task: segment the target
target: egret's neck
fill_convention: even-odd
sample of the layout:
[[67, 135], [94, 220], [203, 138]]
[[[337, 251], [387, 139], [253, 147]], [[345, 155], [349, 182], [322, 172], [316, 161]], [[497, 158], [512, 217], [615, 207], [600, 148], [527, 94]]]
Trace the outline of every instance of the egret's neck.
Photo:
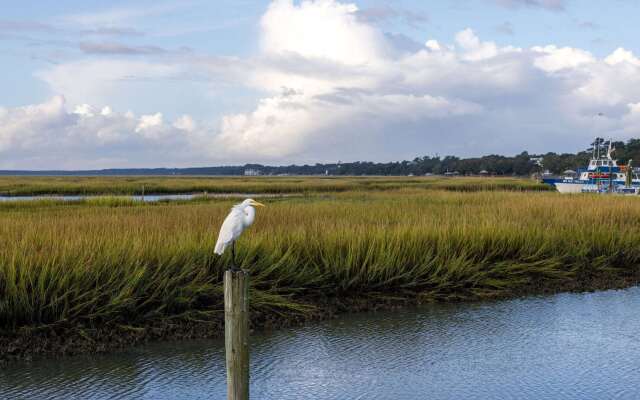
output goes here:
[[255, 208], [251, 206], [247, 206], [244, 210], [245, 217], [244, 218], [244, 226], [247, 227], [251, 226], [254, 221], [255, 217]]

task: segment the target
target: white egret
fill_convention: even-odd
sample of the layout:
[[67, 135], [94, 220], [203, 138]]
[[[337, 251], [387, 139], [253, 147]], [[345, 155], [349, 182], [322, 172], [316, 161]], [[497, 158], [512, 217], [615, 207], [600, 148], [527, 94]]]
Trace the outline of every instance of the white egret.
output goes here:
[[265, 205], [252, 199], [246, 199], [241, 203], [234, 205], [222, 224], [214, 251], [217, 255], [222, 255], [228, 246], [232, 245], [232, 261], [231, 270], [237, 270], [235, 263], [235, 242], [240, 236], [244, 230], [253, 224], [255, 217], [255, 206], [265, 207]]

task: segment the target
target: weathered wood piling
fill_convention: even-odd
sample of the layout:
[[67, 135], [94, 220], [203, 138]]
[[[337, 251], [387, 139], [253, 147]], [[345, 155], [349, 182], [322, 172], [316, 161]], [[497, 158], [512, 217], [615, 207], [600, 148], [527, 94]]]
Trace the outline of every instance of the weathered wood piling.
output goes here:
[[226, 363], [227, 379], [227, 400], [249, 400], [249, 299], [248, 295], [249, 275], [245, 270], [227, 270], [224, 275], [225, 334]]

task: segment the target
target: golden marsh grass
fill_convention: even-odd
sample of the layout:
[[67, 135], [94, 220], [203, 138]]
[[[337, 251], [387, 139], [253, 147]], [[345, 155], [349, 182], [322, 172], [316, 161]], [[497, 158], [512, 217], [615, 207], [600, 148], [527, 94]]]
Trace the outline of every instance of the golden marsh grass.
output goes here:
[[63, 195], [114, 195], [141, 194], [144, 190], [146, 194], [178, 193], [294, 193], [329, 192], [356, 190], [372, 190], [395, 189], [411, 187], [438, 190], [468, 191], [489, 190], [551, 190], [548, 186], [533, 181], [513, 178], [496, 178], [462, 177], [454, 178], [432, 177], [302, 177], [298, 176], [280, 177], [224, 177], [190, 176], [183, 177], [167, 176], [144, 177], [140, 176], [124, 177], [112, 177], [108, 176], [92, 177], [30, 177], [0, 176], [0, 195], [44, 195], [48, 194]]
[[[239, 241], [238, 258], [252, 272], [252, 310], [262, 315], [283, 315], [312, 313], [315, 298], [392, 297], [412, 296], [426, 301], [468, 299], [517, 295], [527, 290], [539, 291], [597, 277], [637, 278], [640, 255], [640, 203], [638, 198], [595, 196], [563, 196], [556, 193], [485, 191], [467, 193], [428, 189], [411, 188], [380, 191], [352, 191], [267, 200], [268, 208], [259, 210], [256, 222]], [[221, 275], [228, 259], [212, 255], [218, 229], [233, 202], [225, 200], [158, 204], [106, 201], [93, 203], [65, 204], [47, 201], [26, 205], [0, 204], [0, 326], [8, 333], [27, 327], [50, 326], [144, 326], [154, 321], [212, 321], [222, 317]]]

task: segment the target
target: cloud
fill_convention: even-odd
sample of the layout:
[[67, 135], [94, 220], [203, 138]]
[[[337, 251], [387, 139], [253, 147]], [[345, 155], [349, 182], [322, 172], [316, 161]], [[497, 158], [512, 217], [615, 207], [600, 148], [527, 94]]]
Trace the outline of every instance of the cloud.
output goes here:
[[[57, 97], [43, 104], [0, 110], [0, 165], [38, 165], [53, 168], [72, 164], [76, 167], [158, 165], [157, 159], [175, 165], [259, 162], [278, 163], [347, 160], [393, 160], [434, 153], [472, 156], [490, 153], [573, 151], [583, 148], [593, 137], [607, 133], [620, 140], [636, 135], [640, 124], [640, 59], [630, 51], [621, 47], [602, 59], [583, 49], [546, 44], [527, 48], [504, 46], [480, 38], [471, 28], [460, 31], [448, 42], [425, 37], [419, 42], [394, 38], [360, 15], [357, 6], [335, 0], [304, 1], [274, 0], [260, 20], [260, 49], [249, 57], [166, 56], [142, 60], [101, 57], [64, 63], [40, 71], [37, 75], [57, 93], [65, 94], [66, 102]], [[229, 103], [227, 93], [236, 93], [238, 86], [257, 94], [216, 118], [196, 121], [185, 109], [175, 110], [185, 103], [199, 104], [197, 94], [215, 88], [221, 104]], [[119, 112], [131, 97], [147, 99], [139, 115]], [[166, 81], [178, 86], [180, 92], [168, 93]], [[166, 84], [148, 91], [156, 81]], [[184, 89], [187, 82], [195, 82], [190, 91]], [[606, 114], [595, 123], [595, 114]]]
[[580, 21], [582, 22], [578, 22], [578, 26], [583, 29], [588, 30], [597, 30], [601, 27], [598, 24], [592, 21]]
[[628, 113], [623, 116], [625, 124], [624, 130], [629, 134], [636, 134], [640, 129], [640, 102], [636, 103], [630, 103], [627, 105]]
[[[474, 114], [480, 111], [481, 107], [475, 104], [462, 101], [453, 101], [439, 97], [396, 94], [370, 94], [345, 91], [331, 95], [319, 95], [311, 97], [301, 95], [295, 99], [281, 96], [262, 100], [257, 109], [252, 113], [227, 116], [223, 119], [221, 133], [216, 139], [216, 143], [229, 154], [258, 154], [263, 157], [276, 159], [285, 155], [307, 150], [309, 146], [326, 151], [338, 143], [344, 142], [345, 130], [352, 124], [360, 125], [364, 123], [369, 124], [376, 120], [384, 125], [409, 121], [416, 123], [429, 121], [431, 119], [446, 119], [454, 116]], [[325, 116], [320, 120], [319, 115]]]
[[173, 123], [173, 127], [188, 132], [195, 132], [198, 127], [197, 123], [194, 120], [191, 116], [187, 115], [182, 115]]
[[157, 2], [153, 5], [141, 6], [130, 6], [114, 7], [105, 9], [95, 12], [68, 14], [57, 18], [60, 23], [90, 27], [90, 29], [105, 27], [108, 28], [122, 26], [136, 19], [145, 18], [152, 16], [161, 15], [173, 12], [181, 8], [189, 6], [190, 2], [185, 1], [179, 2]]
[[110, 42], [80, 42], [78, 46], [83, 53], [90, 54], [126, 55], [139, 55], [162, 54], [167, 53], [167, 50], [156, 46], [133, 46]]
[[143, 36], [146, 34], [139, 30], [133, 28], [125, 27], [100, 27], [93, 29], [84, 29], [79, 32], [83, 35], [104, 36], [127, 36], [136, 37]]
[[455, 39], [457, 44], [463, 51], [465, 60], [476, 61], [495, 57], [498, 53], [498, 48], [496, 44], [492, 42], [481, 42], [479, 38], [474, 33], [470, 28], [468, 28], [456, 34]]
[[555, 11], [563, 11], [565, 8], [565, 0], [493, 0], [499, 5], [509, 8], [518, 8], [523, 7], [540, 8]]
[[39, 32], [50, 33], [58, 31], [59, 29], [51, 25], [35, 21], [22, 21], [4, 20], [0, 20], [0, 31], [7, 32]]
[[549, 46], [541, 47], [537, 46], [532, 48], [533, 52], [540, 54], [534, 61], [535, 66], [548, 72], [556, 72], [565, 69], [574, 69], [579, 66], [588, 63], [593, 63], [596, 61], [593, 55], [587, 51], [579, 49], [568, 47], [559, 48], [554, 45], [547, 45]]
[[362, 9], [357, 11], [357, 16], [365, 22], [376, 23], [388, 22], [397, 20], [405, 23], [413, 27], [418, 27], [429, 22], [429, 18], [428, 15], [422, 12], [414, 11], [387, 4]]
[[[36, 76], [48, 84], [54, 93], [63, 94], [71, 104], [91, 103], [103, 106], [122, 102], [131, 97], [131, 93], [137, 89], [130, 83], [137, 82], [189, 79], [189, 76], [182, 65], [146, 61], [111, 59], [87, 59], [64, 63], [36, 72]], [[157, 87], [149, 90], [162, 90]]]
[[[216, 142], [232, 158], [243, 159], [245, 153], [262, 160], [327, 158], [358, 159], [385, 159], [437, 152], [476, 155], [488, 152], [511, 153], [524, 150], [578, 149], [596, 133], [591, 120], [597, 109], [616, 110], [620, 117], [628, 113], [626, 104], [640, 95], [640, 89], [633, 84], [640, 76], [640, 70], [635, 68], [635, 57], [625, 50], [618, 50], [606, 61], [582, 49], [549, 45], [523, 49], [481, 40], [470, 28], [457, 33], [452, 44], [442, 44], [432, 39], [420, 48], [401, 51], [389, 35], [383, 35], [358, 13], [357, 6], [328, 0], [295, 4], [291, 1], [281, 0], [272, 3], [262, 20], [262, 57], [281, 61], [264, 64], [252, 72], [252, 84], [273, 94], [263, 98], [253, 112], [229, 115], [224, 118]], [[562, 2], [526, 2], [521, 4], [560, 10]], [[606, 123], [613, 129], [623, 129], [621, 118], [613, 118]], [[632, 85], [625, 90], [618, 77], [625, 64], [628, 71], [621, 76]], [[290, 88], [295, 95], [282, 96], [281, 87]]]
[[152, 115], [142, 115], [137, 126], [136, 127], [135, 132], [137, 133], [153, 131], [157, 128], [163, 126], [163, 117], [161, 113], [157, 113]]
[[358, 8], [353, 4], [341, 3], [328, 0], [322, 0], [314, 2], [302, 2], [298, 7], [290, 0], [277, 0], [272, 2], [267, 11], [261, 20], [261, 39], [263, 52], [275, 55], [284, 55], [291, 53], [302, 56], [306, 58], [326, 60], [348, 65], [362, 64], [377, 60], [387, 52], [386, 42], [382, 33], [373, 27], [360, 21], [357, 17]]
[[513, 26], [510, 22], [506, 21], [496, 26], [496, 31], [503, 34], [512, 36], [514, 34], [514, 30]]
[[[140, 37], [146, 34], [141, 31], [130, 27], [120, 26], [103, 26], [87, 29], [79, 29], [75, 27], [45, 23], [37, 21], [0, 20], [0, 33], [5, 34], [18, 34], [22, 33], [43, 34], [54, 34], [73, 37], [98, 36], [129, 37]], [[33, 41], [38, 40], [37, 38], [23, 37], [24, 39]], [[40, 39], [41, 42], [53, 40], [50, 38], [45, 39]]]
[[0, 151], [3, 168], [47, 169], [52, 168], [74, 169], [83, 168], [103, 168], [117, 166], [193, 165], [193, 157], [207, 157], [201, 149], [212, 145], [203, 143], [197, 133], [182, 126], [192, 117], [185, 115], [173, 125], [165, 123], [162, 114], [135, 116], [132, 112], [119, 113], [105, 107], [98, 111], [86, 104], [80, 105], [72, 112], [66, 111], [66, 100], [61, 96], [56, 96], [41, 104], [12, 108], [0, 108]]
[[615, 50], [615, 51], [605, 58], [605, 63], [613, 66], [624, 63], [628, 63], [635, 66], [640, 67], [640, 59], [634, 56], [633, 52], [623, 49], [625, 48], [619, 48]]

